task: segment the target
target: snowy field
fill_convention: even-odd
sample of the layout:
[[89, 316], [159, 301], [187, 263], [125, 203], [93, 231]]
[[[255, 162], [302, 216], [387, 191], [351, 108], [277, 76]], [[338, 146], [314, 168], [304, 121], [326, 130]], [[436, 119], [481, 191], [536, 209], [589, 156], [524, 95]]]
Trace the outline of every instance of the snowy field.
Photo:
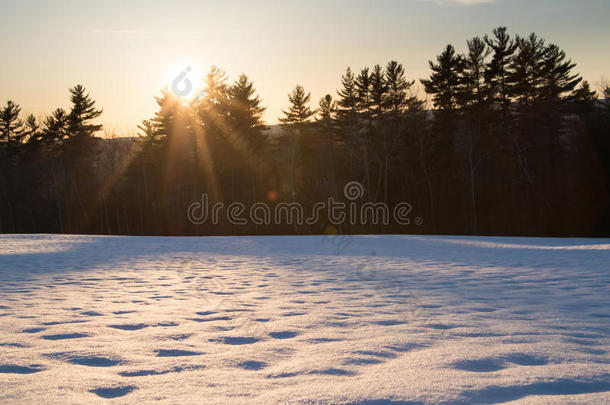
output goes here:
[[610, 403], [610, 240], [388, 236], [183, 238], [58, 236], [0, 236], [0, 403], [148, 403], [154, 401], [176, 404], [451, 404]]

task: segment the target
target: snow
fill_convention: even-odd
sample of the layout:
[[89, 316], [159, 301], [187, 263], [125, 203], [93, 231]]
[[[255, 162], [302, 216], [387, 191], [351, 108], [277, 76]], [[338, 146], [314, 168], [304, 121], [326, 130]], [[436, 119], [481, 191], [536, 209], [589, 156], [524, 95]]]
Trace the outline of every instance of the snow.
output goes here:
[[399, 236], [335, 236], [186, 238], [35, 235], [0, 235], [0, 403], [140, 403], [277, 404], [365, 404], [610, 403], [610, 240]]

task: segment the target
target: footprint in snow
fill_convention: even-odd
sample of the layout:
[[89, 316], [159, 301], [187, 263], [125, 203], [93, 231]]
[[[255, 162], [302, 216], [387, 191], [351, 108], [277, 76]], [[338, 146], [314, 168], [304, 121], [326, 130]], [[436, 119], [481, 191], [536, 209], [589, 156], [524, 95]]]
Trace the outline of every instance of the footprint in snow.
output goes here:
[[175, 373], [185, 371], [190, 371], [203, 369], [206, 367], [202, 365], [190, 365], [185, 367], [176, 366], [170, 369], [162, 370], [146, 370], [126, 371], [117, 373], [121, 376], [126, 377], [136, 377], [156, 375], [162, 375], [170, 373]]
[[215, 316], [217, 317], [201, 318], [190, 318], [190, 320], [197, 322], [208, 322], [221, 321], [225, 321], [232, 320], [232, 318], [228, 316]]
[[75, 365], [81, 365], [91, 367], [110, 367], [118, 365], [125, 364], [125, 361], [117, 357], [108, 357], [100, 355], [85, 355], [70, 353], [54, 353], [52, 354], [47, 354], [46, 357], [53, 359], [65, 361]]
[[30, 347], [20, 343], [13, 343], [9, 342], [7, 343], [0, 343], [0, 347], [10, 347], [23, 348]]
[[0, 373], [9, 374], [30, 374], [46, 370], [40, 365], [33, 364], [29, 366], [22, 366], [11, 364], [0, 364]]
[[71, 333], [67, 334], [63, 334], [47, 335], [43, 335], [42, 338], [46, 340], [59, 340], [74, 339], [79, 338], [90, 337], [91, 335], [84, 333]]
[[196, 356], [204, 354], [205, 353], [192, 351], [175, 349], [158, 349], [157, 351], [156, 349], [157, 357], [171, 357], [192, 356]]
[[398, 320], [382, 320], [378, 321], [375, 321], [371, 323], [382, 326], [391, 326], [402, 325], [407, 323], [406, 321]]
[[95, 311], [86, 311], [79, 313], [82, 315], [94, 317], [95, 316], [103, 316], [103, 314]]
[[46, 328], [38, 327], [34, 327], [36, 328], [31, 328], [25, 329], [21, 332], [25, 333], [37, 333], [46, 330]]
[[522, 353], [515, 353], [504, 356], [506, 360], [512, 363], [523, 366], [540, 366], [545, 365], [549, 363], [548, 359], [543, 357], [530, 355]]
[[378, 364], [382, 363], [382, 360], [374, 358], [351, 358], [344, 361], [343, 364], [348, 365], [371, 365]]
[[289, 331], [283, 331], [279, 332], [270, 332], [269, 335], [274, 338], [277, 339], [287, 339], [296, 337], [298, 334], [297, 332]]
[[481, 359], [469, 360], [464, 360], [453, 363], [453, 368], [455, 369], [473, 372], [492, 372], [502, 370], [506, 367], [500, 359], [490, 358], [485, 358]]
[[208, 341], [213, 342], [220, 342], [229, 345], [241, 345], [252, 344], [257, 342], [261, 340], [260, 339], [252, 337], [222, 337], [218, 339], [211, 339]]
[[104, 387], [100, 387], [90, 390], [89, 392], [93, 393], [100, 397], [108, 399], [120, 397], [124, 396], [134, 391], [137, 387], [129, 385], [131, 386]]
[[142, 329], [148, 327], [149, 325], [141, 323], [137, 324], [125, 324], [109, 325], [108, 327], [116, 329], [128, 331], [132, 331]]
[[237, 364], [237, 367], [247, 370], [260, 370], [266, 367], [268, 363], [257, 361], [246, 361]]

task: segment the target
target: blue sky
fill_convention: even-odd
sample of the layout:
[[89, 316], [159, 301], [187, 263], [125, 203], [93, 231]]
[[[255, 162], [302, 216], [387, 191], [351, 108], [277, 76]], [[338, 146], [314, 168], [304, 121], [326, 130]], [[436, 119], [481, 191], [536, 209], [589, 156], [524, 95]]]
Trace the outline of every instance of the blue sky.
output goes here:
[[193, 66], [193, 75], [200, 75], [213, 64], [225, 69], [232, 78], [245, 71], [253, 80], [268, 109], [265, 119], [273, 124], [286, 102], [286, 95], [297, 82], [310, 89], [314, 103], [327, 93], [334, 94], [346, 65], [356, 69], [395, 59], [404, 64], [409, 77], [415, 79], [428, 75], [427, 61], [434, 58], [448, 42], [462, 50], [466, 39], [487, 33], [499, 25], [506, 25], [511, 33], [525, 35], [533, 31], [562, 47], [578, 66], [576, 70], [594, 85], [610, 75], [610, 23], [610, 0], [541, 0], [537, 1], [513, 0], [482, 1], [478, 0], [278, 1], [75, 1], [23, 1], [0, 2], [0, 50], [4, 56], [0, 65], [0, 104], [10, 98], [21, 104], [25, 111], [41, 115], [57, 107], [68, 105], [67, 89], [77, 83], [84, 84], [105, 110], [102, 121], [109, 129], [124, 132], [155, 112], [154, 95], [186, 66]]

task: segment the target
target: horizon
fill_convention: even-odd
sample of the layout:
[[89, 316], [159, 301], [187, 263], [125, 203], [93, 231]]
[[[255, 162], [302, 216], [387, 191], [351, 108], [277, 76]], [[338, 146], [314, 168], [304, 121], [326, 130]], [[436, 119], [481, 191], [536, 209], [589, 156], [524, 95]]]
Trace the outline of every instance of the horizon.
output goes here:
[[[0, 103], [10, 99], [21, 105], [23, 112], [43, 117], [56, 108], [69, 106], [68, 88], [82, 83], [104, 111], [100, 119], [106, 133], [122, 136], [134, 136], [139, 123], [153, 115], [157, 108], [155, 99], [180, 71], [192, 66], [191, 76], [195, 86], [212, 64], [224, 70], [231, 81], [243, 72], [252, 80], [266, 110], [263, 118], [268, 125], [275, 125], [288, 102], [287, 95], [298, 82], [310, 92], [312, 108], [326, 93], [335, 97], [341, 76], [349, 65], [354, 71], [395, 60], [405, 66], [407, 78], [416, 82], [429, 76], [428, 60], [434, 60], [446, 44], [452, 43], [458, 52], [464, 51], [465, 39], [490, 33], [496, 26], [506, 26], [512, 36], [535, 32], [549, 42], [558, 44], [577, 65], [575, 70], [597, 90], [607, 75], [610, 56], [601, 52], [610, 29], [603, 20], [610, 10], [610, 4], [600, 0], [589, 0], [575, 4], [566, 0], [541, 2], [521, 8], [508, 1], [455, 0], [439, 1], [415, 0], [404, 2], [386, 1], [376, 5], [369, 1], [301, 4], [286, 2], [278, 5], [266, 0], [255, 5], [239, 1], [230, 5], [211, 2], [201, 4], [187, 0], [172, 4], [159, 1], [147, 2], [81, 4], [73, 0], [58, 2], [24, 2], [0, 6], [3, 35], [0, 42], [10, 57], [0, 68]], [[466, 27], [461, 22], [471, 21]]]

